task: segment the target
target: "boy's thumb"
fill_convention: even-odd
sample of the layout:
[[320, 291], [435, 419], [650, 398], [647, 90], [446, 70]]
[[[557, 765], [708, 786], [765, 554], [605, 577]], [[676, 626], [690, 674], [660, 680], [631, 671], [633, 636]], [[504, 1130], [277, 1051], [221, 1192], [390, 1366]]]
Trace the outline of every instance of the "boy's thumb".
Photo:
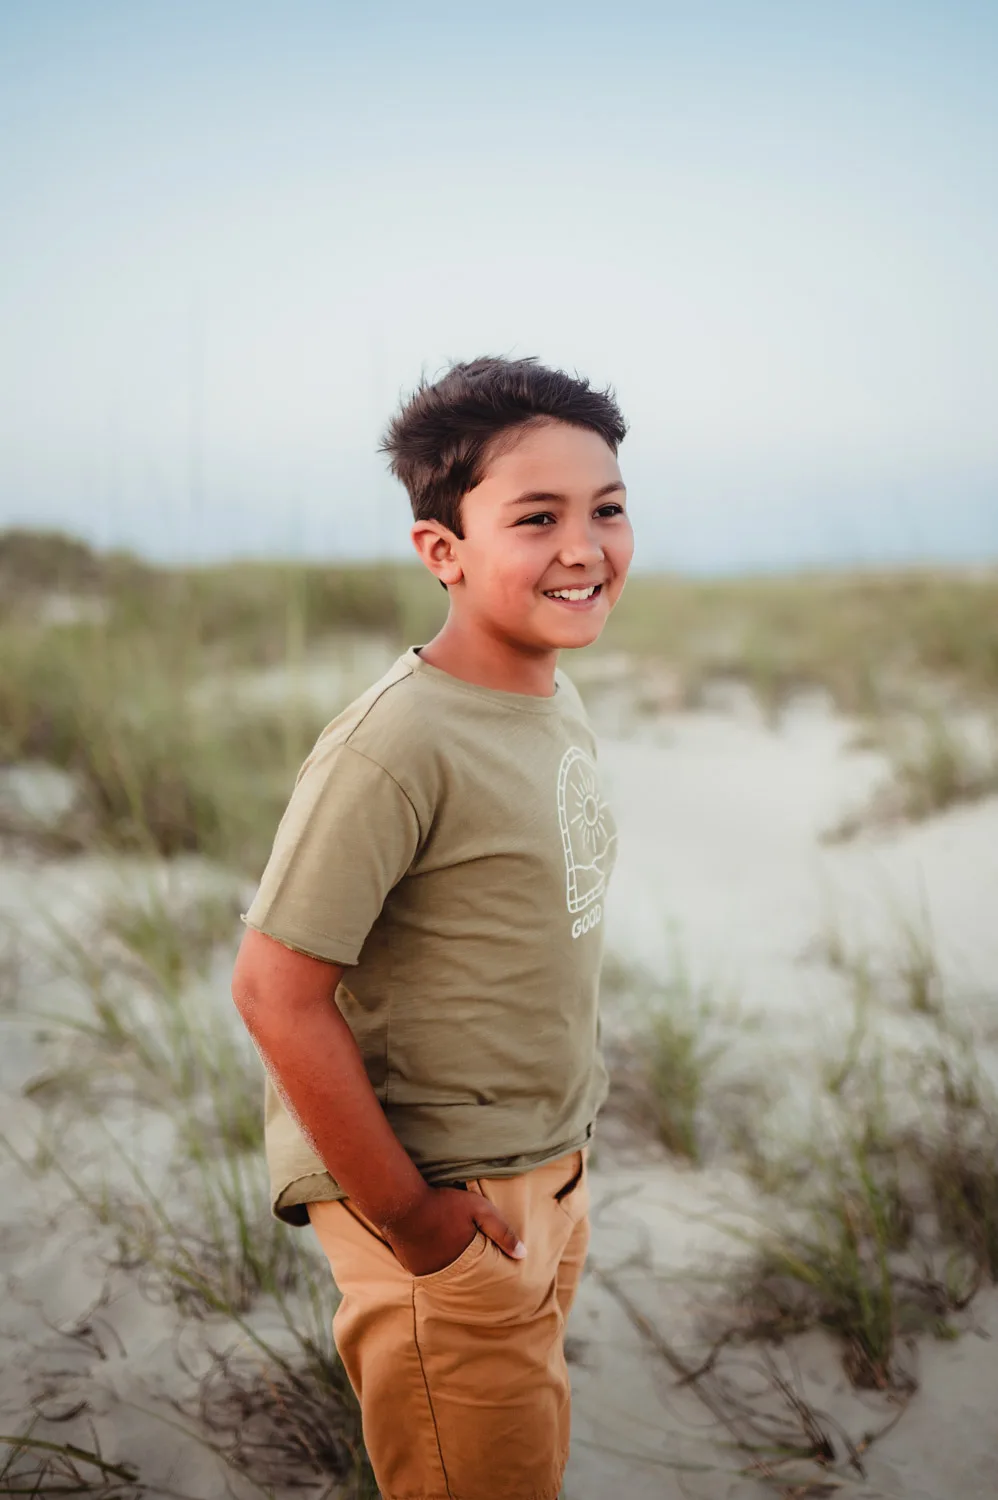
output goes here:
[[526, 1247], [513, 1230], [501, 1219], [497, 1217], [487, 1225], [479, 1224], [481, 1228], [505, 1254], [515, 1259], [521, 1259], [527, 1254]]

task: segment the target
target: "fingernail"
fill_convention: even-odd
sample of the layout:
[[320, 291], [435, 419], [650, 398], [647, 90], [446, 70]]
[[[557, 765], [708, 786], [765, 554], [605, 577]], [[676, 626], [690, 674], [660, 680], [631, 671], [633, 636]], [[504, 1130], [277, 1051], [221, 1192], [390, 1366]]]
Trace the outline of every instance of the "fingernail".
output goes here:
[[516, 1244], [512, 1253], [514, 1258], [520, 1259], [525, 1257], [527, 1253], [526, 1247], [522, 1241], [517, 1240]]

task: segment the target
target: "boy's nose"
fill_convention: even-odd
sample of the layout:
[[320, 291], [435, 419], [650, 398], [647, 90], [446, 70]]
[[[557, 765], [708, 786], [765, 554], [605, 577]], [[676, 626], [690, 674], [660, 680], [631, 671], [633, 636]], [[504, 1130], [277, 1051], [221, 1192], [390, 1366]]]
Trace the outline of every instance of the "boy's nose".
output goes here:
[[575, 531], [564, 537], [558, 558], [565, 566], [592, 566], [602, 561], [604, 557], [603, 549], [597, 536], [586, 527]]

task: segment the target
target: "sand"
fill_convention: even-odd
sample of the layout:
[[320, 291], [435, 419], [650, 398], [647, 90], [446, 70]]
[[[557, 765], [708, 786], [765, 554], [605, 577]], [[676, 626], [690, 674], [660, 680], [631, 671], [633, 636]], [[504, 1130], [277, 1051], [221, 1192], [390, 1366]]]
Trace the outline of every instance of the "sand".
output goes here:
[[[713, 1020], [729, 1046], [719, 1074], [764, 1084], [781, 1130], [803, 1128], [814, 1067], [848, 1033], [852, 1012], [848, 983], [826, 960], [832, 934], [855, 950], [890, 956], [908, 925], [931, 930], [950, 1003], [977, 1028], [989, 1059], [998, 999], [998, 800], [953, 809], [923, 824], [826, 844], [821, 833], [865, 802], [886, 771], [877, 753], [853, 749], [857, 729], [816, 698], [802, 699], [774, 728], [736, 693], [699, 713], [666, 712], [625, 725], [611, 702], [603, 704], [602, 773], [619, 827], [619, 861], [607, 902], [606, 928], [609, 953], [663, 974], [681, 967], [722, 1018]], [[696, 1397], [676, 1385], [604, 1284], [611, 1271], [634, 1305], [678, 1348], [693, 1347], [700, 1311], [711, 1294], [701, 1274], [739, 1251], [715, 1220], [766, 1212], [757, 1190], [727, 1164], [684, 1167], [607, 1119], [593, 1154], [593, 1250], [569, 1331], [576, 1417], [565, 1500], [697, 1496], [707, 1500], [750, 1500], [773, 1491], [739, 1473], [742, 1462]], [[203, 1369], [206, 1348], [231, 1334], [217, 1319], [192, 1322], [151, 1296], [141, 1268], [107, 1270], [115, 1227], [95, 1225], [43, 1162], [29, 1173], [0, 1153], [0, 1252], [5, 1288], [0, 1326], [0, 1432], [21, 1431], [30, 1411], [44, 1414], [35, 1433], [90, 1446], [89, 1420], [107, 1458], [135, 1462], [150, 1495], [260, 1494], [211, 1454], [196, 1421], [175, 1410], [190, 1385], [178, 1359]], [[91, 858], [62, 863], [29, 856], [21, 848], [2, 851], [0, 905], [8, 923], [0, 961], [0, 1129], [29, 1157], [45, 1139], [58, 1161], [107, 1161], [110, 1152], [94, 1121], [57, 1108], [45, 1091], [24, 1093], [53, 1068], [61, 1043], [32, 1017], [43, 1009], [81, 1010], [71, 980], [46, 973], [33, 955], [51, 915], [87, 941], [102, 899], [125, 868]], [[981, 1292], [958, 1342], [922, 1341], [914, 1353], [921, 1386], [892, 1432], [874, 1445], [860, 1474], [841, 1476], [835, 1494], [897, 1500], [971, 1500], [996, 1493], [998, 1426], [993, 1414], [996, 1295]], [[895, 1411], [885, 1396], [852, 1392], [832, 1341], [812, 1333], [776, 1356], [813, 1402], [856, 1436], [888, 1422]], [[138, 1124], [125, 1108], [108, 1107], [111, 1129], [130, 1139], [153, 1171], [172, 1141], [172, 1122]], [[64, 788], [21, 771], [18, 788], [56, 809]], [[194, 884], [224, 878], [189, 860], [181, 877]], [[625, 1006], [607, 1001], [607, 1032], [630, 1024]], [[223, 963], [209, 986], [219, 1007], [228, 1006]], [[745, 1353], [741, 1379], [751, 1385], [754, 1356]]]

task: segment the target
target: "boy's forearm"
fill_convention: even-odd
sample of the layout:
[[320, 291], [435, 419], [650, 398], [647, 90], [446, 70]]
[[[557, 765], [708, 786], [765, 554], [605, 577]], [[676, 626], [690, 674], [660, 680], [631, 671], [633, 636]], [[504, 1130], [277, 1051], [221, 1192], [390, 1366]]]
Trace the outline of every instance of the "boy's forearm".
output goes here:
[[255, 1005], [242, 1010], [243, 1020], [283, 1100], [328, 1171], [365, 1216], [385, 1230], [413, 1208], [427, 1191], [426, 1183], [391, 1128], [367, 1076], [358, 1045], [334, 1002], [289, 1013], [278, 1006]]

